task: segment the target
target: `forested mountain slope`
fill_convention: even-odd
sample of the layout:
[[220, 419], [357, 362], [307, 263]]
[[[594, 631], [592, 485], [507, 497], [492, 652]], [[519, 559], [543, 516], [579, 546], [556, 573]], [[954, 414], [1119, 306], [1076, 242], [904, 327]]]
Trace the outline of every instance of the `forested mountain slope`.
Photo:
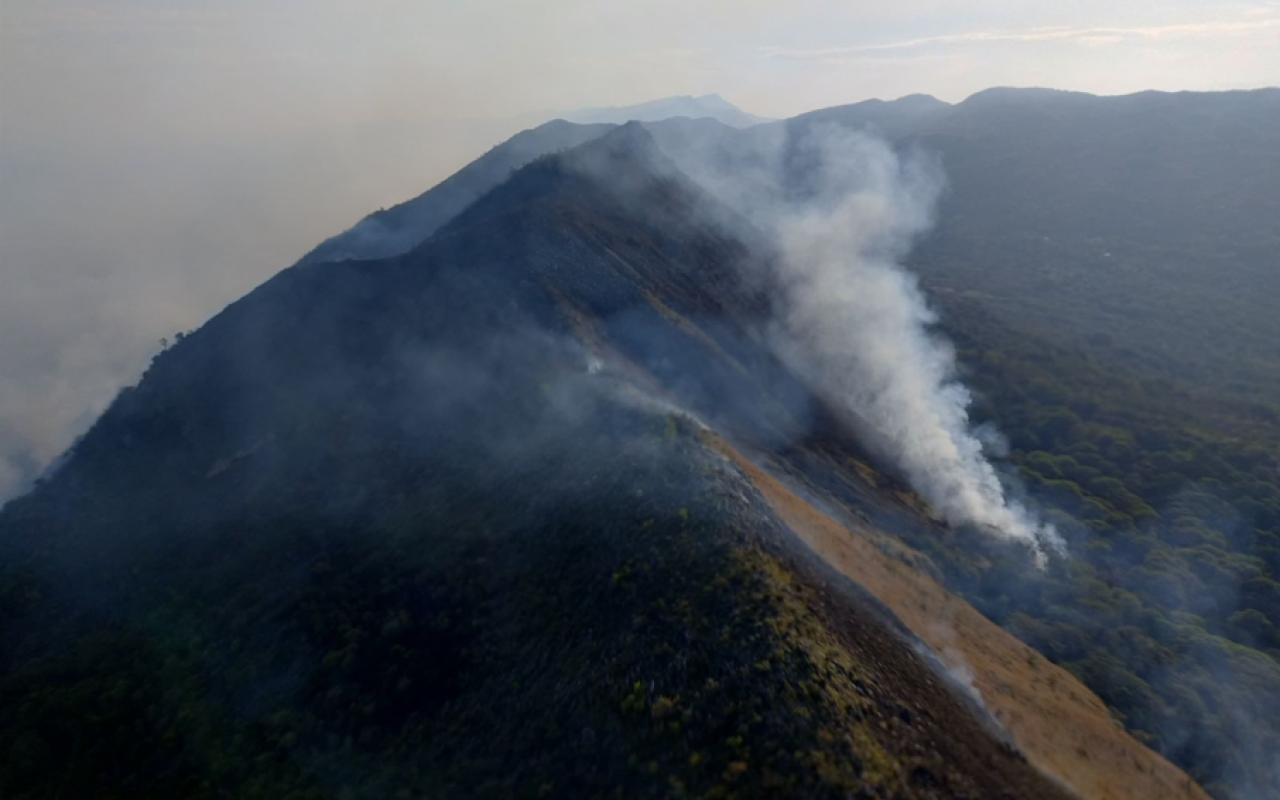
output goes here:
[[975, 95], [943, 115], [928, 118], [902, 136], [902, 143], [940, 153], [950, 188], [939, 209], [937, 229], [917, 249], [910, 262], [929, 287], [978, 295], [989, 310], [1054, 340], [1090, 351], [1115, 367], [1151, 373], [1184, 390], [1205, 388], [1246, 408], [1265, 406], [1274, 414], [1280, 391], [1280, 321], [1275, 302], [1280, 290], [1280, 134], [1280, 88], [1249, 92], [1141, 94], [1115, 98], [1052, 92], [993, 90]]
[[[1280, 295], [1275, 219], [1280, 218], [1277, 92], [1145, 94], [1111, 98], [1035, 90], [992, 90], [952, 106], [921, 97], [835, 108], [739, 132], [707, 120], [672, 120], [648, 126], [666, 152], [710, 187], [727, 174], [735, 188], [787, 161], [793, 191], [804, 191], [805, 165], [791, 156], [806, 136], [835, 127], [886, 134], [901, 147], [935, 154], [948, 180], [935, 228], [908, 257], [983, 399], [981, 411], [1009, 437], [1013, 457], [1033, 496], [1058, 514], [1080, 560], [1048, 590], [1038, 579], [1011, 591], [1005, 573], [957, 549], [940, 560], [958, 564], [949, 583], [1102, 693], [1132, 729], [1226, 797], [1234, 786], [1274, 787], [1280, 771], [1266, 757], [1280, 735], [1268, 721], [1280, 717], [1280, 678], [1275, 667], [1280, 636], [1280, 413], [1275, 402], [1280, 365], [1274, 298]], [[764, 178], [753, 193], [766, 207], [778, 199]]]
[[[535, 161], [413, 252], [393, 260], [308, 264], [285, 271], [159, 356], [139, 386], [122, 394], [54, 477], [0, 511], [3, 629], [0, 731], [6, 758], [0, 789], [6, 797], [537, 797], [542, 796], [1067, 797], [1058, 784], [1033, 767], [877, 602], [808, 552], [733, 463], [707, 444], [697, 418], [763, 442], [779, 439], [812, 400], [749, 332], [768, 299], [739, 280], [743, 260], [761, 257], [744, 222], [689, 211], [710, 202], [663, 160], [645, 132], [634, 125], [575, 151]], [[1148, 775], [1177, 775], [1172, 768], [1129, 739]]]
[[1280, 449], [1274, 377], [1280, 374], [1274, 298], [1280, 295], [1275, 218], [1280, 218], [1280, 91], [1107, 97], [1029, 90], [992, 90], [950, 108], [931, 104], [866, 104], [820, 112], [722, 139], [693, 161], [740, 173], [772, 157], [784, 164], [790, 192], [804, 192], [813, 175], [800, 144], [833, 128], [890, 133], [899, 147], [936, 156], [947, 180], [934, 229], [907, 258], [941, 317], [939, 328], [957, 343], [982, 415], [1004, 433], [1028, 493], [1046, 508], [1067, 537], [1072, 558], [1046, 578], [1027, 573], [977, 541], [948, 542], [928, 535], [907, 538], [934, 558], [950, 586], [1097, 690], [1134, 731], [1223, 797], [1251, 798], [1280, 792], [1280, 728]]
[[[343, 790], [415, 796], [585, 794], [621, 784], [626, 794], [1049, 797], [1058, 790], [999, 741], [1007, 734], [1034, 763], [1088, 797], [1202, 796], [1183, 774], [1119, 731], [1122, 725], [1225, 799], [1264, 797], [1276, 788], [1280, 706], [1280, 452], [1270, 398], [1269, 229], [1272, 94], [1112, 98], [998, 90], [951, 107], [923, 97], [737, 130], [702, 119], [588, 130], [556, 123], [526, 151], [503, 147], [414, 202], [371, 251], [344, 233], [159, 356], [141, 385], [123, 394], [57, 475], [1, 515], [4, 739], [21, 757], [0, 789], [19, 796], [80, 795], [100, 773], [124, 793], [338, 796]], [[758, 170], [762, 151], [784, 153], [818, 124], [877, 130], [940, 155], [949, 182], [936, 229], [912, 258], [991, 420], [1005, 432], [1026, 487], [1068, 537], [1068, 555], [1038, 574], [1019, 550], [929, 520], [926, 508], [870, 458], [761, 340], [753, 323], [769, 315], [770, 242], [744, 217], [718, 205], [664, 156], [711, 188], [718, 173]], [[922, 608], [931, 602], [966, 621], [957, 646], [994, 723], [955, 686], [935, 694], [949, 643]], [[938, 585], [957, 591], [1064, 671], [1020, 646]], [[1234, 152], [1258, 164], [1249, 177], [1223, 160]], [[1117, 737], [1098, 751], [1077, 743], [1105, 730]], [[1060, 732], [1043, 723], [1046, 708], [1062, 710]], [[804, 191], [801, 163], [786, 191]]]

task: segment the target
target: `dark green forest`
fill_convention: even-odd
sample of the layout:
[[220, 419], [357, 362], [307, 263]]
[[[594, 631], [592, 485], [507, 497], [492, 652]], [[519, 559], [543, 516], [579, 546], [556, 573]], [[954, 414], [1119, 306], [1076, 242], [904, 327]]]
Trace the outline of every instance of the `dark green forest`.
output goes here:
[[955, 295], [942, 295], [944, 327], [955, 342], [984, 419], [998, 423], [1027, 494], [1064, 533], [1071, 557], [1056, 561], [1046, 574], [1029, 573], [1017, 555], [1006, 553], [982, 537], [958, 532], [954, 541], [923, 537], [912, 542], [937, 560], [951, 583], [988, 615], [1082, 679], [1113, 708], [1118, 720], [1141, 739], [1185, 769], [1219, 798], [1262, 797], [1280, 785], [1273, 754], [1280, 752], [1280, 490], [1280, 428], [1275, 407], [1240, 400], [1207, 386], [1196, 392], [1155, 372], [1116, 368], [1116, 357], [1101, 340], [1091, 349], [1063, 347], [1005, 322], [980, 303]]
[[[947, 109], [924, 109], [901, 125], [879, 124], [899, 141], [916, 141], [942, 154], [949, 181], [936, 226], [908, 259], [956, 346], [980, 416], [1006, 437], [1018, 481], [1067, 538], [1071, 555], [1042, 578], [1028, 574], [984, 540], [958, 533], [962, 546], [921, 539], [957, 588], [987, 614], [1081, 678], [1107, 701], [1130, 731], [1181, 766], [1219, 798], [1280, 796], [1280, 474], [1280, 240], [1276, 220], [1280, 94], [1273, 90], [1198, 95], [1147, 92], [1116, 99], [1050, 91], [994, 89]], [[858, 107], [827, 112], [837, 119]]]

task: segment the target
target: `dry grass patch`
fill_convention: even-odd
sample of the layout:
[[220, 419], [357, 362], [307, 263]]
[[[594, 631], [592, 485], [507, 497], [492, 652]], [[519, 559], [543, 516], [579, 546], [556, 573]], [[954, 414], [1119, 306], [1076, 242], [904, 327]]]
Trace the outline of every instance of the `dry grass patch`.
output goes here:
[[918, 555], [901, 543], [862, 524], [849, 529], [823, 513], [724, 442], [713, 437], [712, 445], [736, 463], [758, 488], [777, 514], [805, 543], [831, 565], [875, 595], [919, 638], [935, 651], [961, 683], [968, 684], [1033, 764], [1069, 785], [1080, 796], [1097, 800], [1208, 800], [1208, 795], [1186, 774], [1127, 734], [1112, 718], [1106, 705], [1078, 680], [987, 619], [965, 601], [953, 595], [928, 576], [907, 565]]

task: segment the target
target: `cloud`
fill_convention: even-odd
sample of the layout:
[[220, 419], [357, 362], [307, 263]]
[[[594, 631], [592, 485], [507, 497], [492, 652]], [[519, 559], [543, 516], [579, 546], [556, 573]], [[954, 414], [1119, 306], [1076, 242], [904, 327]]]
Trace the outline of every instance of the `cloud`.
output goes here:
[[1148, 42], [1163, 42], [1193, 38], [1251, 36], [1261, 34], [1280, 34], [1280, 16], [1267, 16], [1262, 18], [1228, 21], [1128, 27], [1083, 27], [1061, 26], [1036, 27], [1018, 30], [989, 30], [915, 38], [883, 43], [830, 48], [794, 49], [775, 47], [764, 48], [760, 54], [767, 58], [793, 60], [837, 60], [851, 56], [863, 56], [936, 47], [1005, 44], [1061, 43], [1093, 46]]

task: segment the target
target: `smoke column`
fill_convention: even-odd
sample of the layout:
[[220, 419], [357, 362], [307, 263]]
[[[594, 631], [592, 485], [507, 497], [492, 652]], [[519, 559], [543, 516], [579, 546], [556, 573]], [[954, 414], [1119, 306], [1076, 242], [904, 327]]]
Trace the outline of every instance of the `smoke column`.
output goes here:
[[784, 202], [774, 222], [781, 247], [781, 315], [772, 334], [777, 347], [820, 393], [845, 412], [866, 443], [895, 466], [928, 503], [952, 524], [972, 524], [1029, 546], [1042, 566], [1048, 549], [1063, 549], [1056, 531], [1009, 498], [969, 418], [970, 394], [958, 379], [953, 348], [929, 330], [936, 320], [912, 275], [898, 264], [915, 237], [928, 229], [943, 185], [941, 166], [918, 153], [901, 160], [884, 141], [832, 127], [805, 135], [792, 152], [806, 168], [802, 199]]

